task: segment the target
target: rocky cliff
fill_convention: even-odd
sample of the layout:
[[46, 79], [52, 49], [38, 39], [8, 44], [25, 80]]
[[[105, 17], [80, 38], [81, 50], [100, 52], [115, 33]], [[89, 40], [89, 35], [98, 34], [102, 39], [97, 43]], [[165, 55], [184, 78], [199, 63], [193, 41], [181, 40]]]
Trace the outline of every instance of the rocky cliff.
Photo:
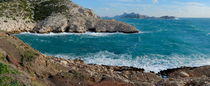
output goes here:
[[26, 32], [26, 31], [42, 33], [55, 32], [76, 32], [81, 33], [89, 31], [92, 32], [116, 32], [135, 33], [139, 31], [134, 27], [130, 25], [120, 22], [113, 20], [107, 21], [109, 20], [102, 20], [89, 9], [81, 7], [68, 0], [0, 0], [0, 30], [12, 32]]

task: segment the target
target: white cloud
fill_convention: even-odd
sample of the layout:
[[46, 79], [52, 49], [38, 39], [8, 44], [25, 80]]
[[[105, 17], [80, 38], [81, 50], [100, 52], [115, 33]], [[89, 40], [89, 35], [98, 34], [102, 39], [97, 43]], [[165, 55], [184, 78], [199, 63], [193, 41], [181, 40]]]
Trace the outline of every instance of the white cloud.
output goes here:
[[152, 0], [153, 3], [157, 3], [159, 1], [157, 0]]
[[120, 14], [124, 12], [136, 12], [138, 13], [147, 15], [152, 16], [161, 16], [168, 15], [180, 17], [210, 17], [210, 6], [203, 4], [205, 3], [192, 2], [188, 2], [182, 3], [184, 2], [180, 2], [178, 3], [174, 3], [169, 5], [167, 4], [163, 5], [143, 4], [135, 3], [137, 4], [125, 3], [111, 3], [109, 6], [110, 9], [106, 9], [108, 8], [101, 10], [103, 9], [98, 9], [97, 12], [99, 15], [104, 16], [112, 16]]
[[[151, 16], [161, 16], [168, 15], [180, 17], [206, 17], [210, 18], [210, 6], [208, 2], [207, 3], [203, 2], [195, 2], [175, 0], [117, 0], [113, 0], [115, 2], [105, 3], [104, 4], [102, 8], [102, 6], [96, 7], [95, 6], [91, 7], [98, 15], [103, 16], [111, 16], [118, 15], [124, 12], [134, 12]], [[159, 4], [152, 4], [151, 2], [155, 3], [161, 3]], [[99, 0], [102, 1], [107, 1], [105, 0]], [[149, 1], [151, 1], [150, 4]]]

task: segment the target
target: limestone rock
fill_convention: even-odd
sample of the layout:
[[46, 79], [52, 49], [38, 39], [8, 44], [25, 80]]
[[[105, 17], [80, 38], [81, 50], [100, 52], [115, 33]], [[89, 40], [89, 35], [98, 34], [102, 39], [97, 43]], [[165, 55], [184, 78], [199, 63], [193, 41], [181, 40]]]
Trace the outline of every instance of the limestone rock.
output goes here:
[[10, 32], [25, 32], [29, 31], [35, 27], [36, 23], [31, 22], [28, 20], [23, 20], [22, 18], [18, 18], [18, 17], [15, 19], [3, 17], [0, 17], [0, 30]]
[[67, 18], [63, 15], [61, 14], [54, 14], [50, 16], [49, 17], [42, 21], [38, 24], [36, 26], [33, 31], [40, 33], [56, 32], [64, 32], [65, 31], [68, 24]]
[[[10, 0], [8, 1], [4, 1], [0, 2], [0, 8], [4, 6], [8, 9], [1, 8], [3, 9], [0, 9], [0, 30], [19, 33], [20, 32], [33, 32], [42, 33], [57, 32], [55, 33], [62, 32], [71, 32], [82, 33], [90, 31], [91, 32], [118, 32], [131, 33], [135, 33], [139, 31], [134, 27], [128, 24], [123, 23], [121, 22], [110, 20], [104, 20], [100, 18], [90, 9], [84, 8], [79, 6], [68, 0]], [[19, 8], [21, 9], [16, 9]]]
[[96, 30], [96, 32], [117, 32], [132, 33], [137, 33], [138, 31], [136, 28], [128, 24], [121, 22], [113, 20], [101, 20], [99, 21], [98, 21], [95, 28]]
[[182, 71], [179, 73], [181, 77], [189, 77], [191, 76], [187, 73]]
[[86, 32], [85, 19], [80, 17], [73, 17], [69, 18], [68, 22], [69, 20], [68, 25], [67, 29], [66, 27], [66, 32], [73, 32], [82, 33]]

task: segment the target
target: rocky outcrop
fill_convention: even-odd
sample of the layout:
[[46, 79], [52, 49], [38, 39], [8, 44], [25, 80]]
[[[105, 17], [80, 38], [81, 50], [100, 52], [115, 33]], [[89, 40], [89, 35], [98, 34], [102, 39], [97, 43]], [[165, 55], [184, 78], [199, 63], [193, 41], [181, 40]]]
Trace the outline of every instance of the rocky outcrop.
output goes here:
[[64, 32], [66, 28], [68, 23], [67, 20], [67, 19], [64, 15], [58, 14], [59, 15], [54, 15], [50, 16], [43, 21], [39, 22], [39, 24], [37, 24], [33, 31], [36, 32], [41, 33], [56, 32]]
[[159, 74], [174, 78], [178, 78], [193, 77], [210, 77], [210, 66], [204, 66], [200, 67], [185, 67], [173, 69], [169, 69], [164, 71], [161, 71]]
[[159, 18], [164, 19], [175, 19], [177, 17], [171, 16], [162, 16]]
[[74, 32], [78, 33], [91, 32], [116, 32], [131, 33], [135, 33], [139, 32], [136, 28], [128, 24], [114, 20], [101, 20], [103, 19], [89, 17], [85, 18], [76, 16], [72, 17], [69, 18], [61, 14], [54, 14], [50, 16], [49, 17], [42, 21], [38, 24], [36, 26], [33, 30], [33, 32], [43, 33], [54, 32]]
[[98, 32], [117, 32], [132, 33], [136, 33], [139, 31], [137, 30], [132, 26], [128, 24], [125, 24], [125, 23], [113, 20], [101, 20], [96, 23], [95, 31]]
[[89, 9], [81, 7], [68, 0], [7, 0], [5, 1], [0, 1], [0, 30], [11, 32], [35, 32], [39, 33], [58, 32], [72, 32], [83, 33], [88, 31], [95, 32], [116, 32], [135, 33], [139, 31], [134, 27], [128, 24], [120, 22], [114, 21], [102, 20]]

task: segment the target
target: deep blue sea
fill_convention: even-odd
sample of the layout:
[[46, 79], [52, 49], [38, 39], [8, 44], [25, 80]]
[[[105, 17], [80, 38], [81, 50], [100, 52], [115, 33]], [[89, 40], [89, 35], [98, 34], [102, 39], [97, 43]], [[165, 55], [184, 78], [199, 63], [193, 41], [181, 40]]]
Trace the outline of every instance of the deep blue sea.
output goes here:
[[95, 64], [111, 65], [124, 66], [131, 66], [141, 68], [143, 68], [147, 71], [151, 71], [158, 72], [165, 69], [170, 68], [175, 68], [183, 66], [188, 66], [193, 67], [197, 66], [210, 65], [210, 19], [200, 18], [182, 18], [173, 20], [155, 19], [117, 19], [117, 20], [131, 24], [137, 28], [142, 32], [133, 34], [115, 33], [61, 33], [39, 34], [23, 33], [15, 35], [34, 48], [47, 55], [55, 56], [63, 58], [72, 59], [83, 59], [86, 63]]

